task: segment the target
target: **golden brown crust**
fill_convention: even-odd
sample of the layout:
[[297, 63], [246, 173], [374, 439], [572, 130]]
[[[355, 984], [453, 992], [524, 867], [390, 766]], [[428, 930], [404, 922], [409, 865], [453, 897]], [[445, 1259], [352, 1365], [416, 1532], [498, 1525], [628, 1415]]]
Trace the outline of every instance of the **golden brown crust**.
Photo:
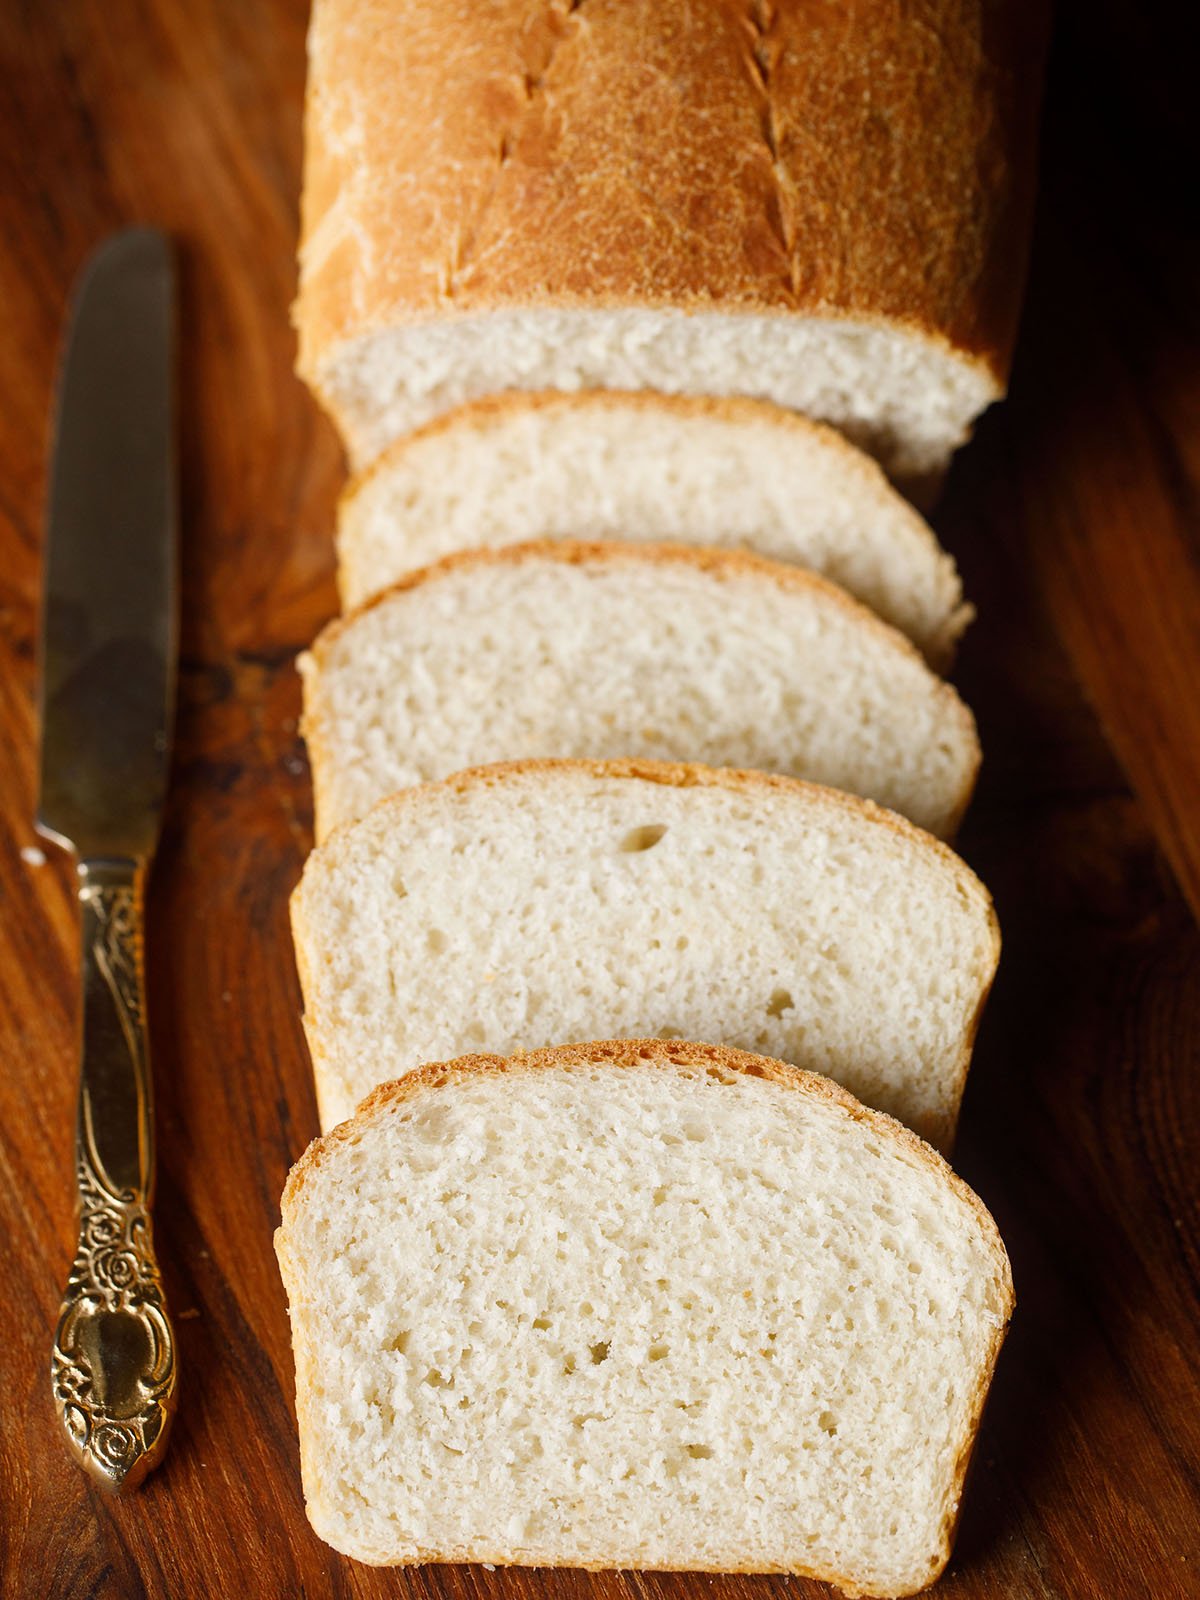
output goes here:
[[[946, 1499], [938, 1559], [921, 1583], [906, 1591], [862, 1589], [844, 1573], [812, 1567], [742, 1568], [665, 1568], [661, 1570], [781, 1571], [836, 1584], [849, 1596], [915, 1594], [935, 1580], [949, 1560], [967, 1470], [991, 1379], [1015, 1304], [1010, 1264], [996, 1224], [982, 1201], [935, 1150], [888, 1114], [867, 1108], [832, 1080], [789, 1064], [730, 1047], [676, 1040], [626, 1039], [553, 1047], [507, 1057], [478, 1053], [420, 1067], [403, 1078], [377, 1087], [360, 1105], [353, 1118], [311, 1143], [290, 1172], [281, 1202], [282, 1224], [274, 1239], [286, 1285], [291, 1294], [291, 1266], [285, 1251], [288, 1219], [307, 1180], [342, 1143], [355, 1143], [364, 1131], [413, 1098], [473, 1076], [571, 1069], [602, 1063], [634, 1070], [696, 1069], [730, 1077], [759, 1077], [823, 1102], [886, 1140], [907, 1165], [924, 1169], [949, 1189], [974, 1217], [993, 1260], [1003, 1301], [1002, 1318], [984, 1354]], [[502, 1547], [484, 1550], [474, 1547], [457, 1551], [424, 1551], [388, 1565], [415, 1565], [452, 1559], [521, 1564], [521, 1552]], [[587, 1570], [605, 1570], [602, 1564], [578, 1563]]]
[[918, 6], [860, 5], [849, 28], [843, 8], [802, 0], [705, 0], [682, 11], [653, 0], [551, 0], [538, 14], [512, 0], [486, 8], [470, 0], [318, 0], [312, 25], [303, 213], [304, 267], [297, 310], [301, 370], [312, 379], [332, 346], [385, 326], [512, 307], [652, 308], [821, 317], [906, 328], [990, 373], [998, 393], [1007, 373], [1024, 270], [1044, 7], [996, 0], [920, 0]]

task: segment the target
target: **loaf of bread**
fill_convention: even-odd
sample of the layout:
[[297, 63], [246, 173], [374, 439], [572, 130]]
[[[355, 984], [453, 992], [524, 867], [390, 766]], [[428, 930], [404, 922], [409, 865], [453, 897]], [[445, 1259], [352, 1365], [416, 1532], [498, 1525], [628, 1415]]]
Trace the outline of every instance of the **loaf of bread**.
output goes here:
[[304, 1487], [311, 1524], [333, 1547], [371, 1565], [458, 1561], [599, 1567], [789, 1572], [831, 1580], [851, 1595], [908, 1596], [933, 1581], [948, 1559], [968, 1457], [1014, 1298], [1006, 1251], [983, 1204], [925, 1144], [825, 1080], [762, 1057], [690, 1043], [619, 1040], [502, 1059], [478, 1055], [425, 1069], [375, 1092], [354, 1119], [310, 1147], [287, 1181], [276, 1245], [291, 1308]]
[[347, 1118], [370, 1089], [423, 1063], [478, 1049], [500, 1052], [625, 1034], [699, 1038], [761, 1051], [834, 1076], [867, 1104], [890, 1112], [944, 1149], [952, 1137], [974, 1035], [998, 955], [998, 934], [987, 891], [953, 852], [889, 812], [839, 792], [764, 774], [656, 763], [545, 762], [496, 766], [400, 793], [333, 835], [310, 856], [291, 906], [322, 1127]]
[[299, 663], [305, 679], [305, 732], [312, 762], [318, 839], [397, 789], [491, 761], [551, 757], [684, 759], [791, 774], [872, 798], [941, 837], [952, 833], [968, 801], [980, 759], [973, 717], [952, 689], [935, 676], [908, 641], [830, 583], [794, 567], [733, 551], [557, 541], [454, 556], [408, 579], [325, 631]]
[[342, 498], [338, 521], [339, 582], [347, 609], [361, 603], [408, 572], [461, 550], [551, 538], [613, 539], [741, 548], [806, 567], [834, 581], [910, 637], [935, 666], [945, 666], [970, 615], [953, 562], [920, 516], [889, 485], [877, 465], [833, 430], [765, 401], [589, 391], [577, 394], [513, 394], [477, 401], [393, 444]]
[[936, 476], [979, 412], [1004, 390], [1024, 273], [1044, 6], [996, 0], [924, 0], [844, 6], [811, 0], [586, 0], [553, 0], [533, 13], [515, 0], [315, 0], [311, 27], [298, 324], [300, 371], [329, 408], [360, 468], [402, 433], [471, 398], [503, 390], [609, 388], [761, 396], [835, 423], [903, 479]]

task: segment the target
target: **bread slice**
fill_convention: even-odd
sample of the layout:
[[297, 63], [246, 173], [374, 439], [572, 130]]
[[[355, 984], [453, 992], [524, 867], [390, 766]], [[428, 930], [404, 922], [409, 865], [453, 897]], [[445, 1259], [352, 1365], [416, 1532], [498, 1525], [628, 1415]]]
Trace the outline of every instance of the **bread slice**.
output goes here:
[[644, 0], [604, 5], [562, 0], [533, 9], [517, 0], [316, 0], [310, 34], [298, 326], [300, 371], [331, 411], [359, 468], [405, 432], [467, 400], [504, 390], [630, 389], [761, 396], [836, 424], [904, 479], [935, 476], [1006, 381], [1024, 275], [1046, 6], [973, 0], [922, 0], [920, 7], [814, 5], [805, 0], [692, 0], [686, 7]]
[[830, 584], [794, 567], [735, 552], [563, 541], [461, 554], [411, 577], [324, 632], [299, 664], [305, 680], [305, 728], [313, 769], [318, 839], [397, 789], [501, 758], [696, 758], [715, 765], [760, 768], [812, 779], [877, 800], [942, 837], [954, 830], [967, 803], [980, 761], [973, 718], [954, 691], [933, 674], [908, 641]]
[[291, 1306], [304, 1489], [313, 1528], [338, 1550], [374, 1565], [460, 1560], [562, 1566], [791, 1572], [833, 1581], [851, 1595], [908, 1596], [933, 1581], [948, 1560], [968, 1458], [1013, 1301], [1009, 1261], [992, 1220], [978, 1199], [926, 1145], [823, 1079], [741, 1051], [662, 1041], [612, 1041], [503, 1059], [478, 1055], [426, 1069], [376, 1091], [353, 1120], [310, 1147], [287, 1181], [276, 1247]]
[[943, 1147], [952, 1136], [973, 1039], [998, 956], [998, 934], [987, 891], [952, 852], [892, 814], [839, 792], [757, 773], [658, 763], [530, 762], [496, 766], [397, 794], [313, 851], [292, 901], [293, 928], [323, 1128], [335, 1126], [381, 1081], [475, 1048], [498, 1052], [621, 1034], [697, 1038], [759, 1050], [826, 1073]]
[[463, 549], [563, 537], [663, 542], [742, 548], [809, 568], [833, 580], [910, 637], [935, 665], [945, 664], [970, 615], [955, 567], [921, 517], [888, 484], [878, 465], [831, 430], [766, 401], [594, 392], [512, 395], [475, 402], [397, 442], [342, 496], [338, 526], [339, 579], [345, 607], [354, 607], [410, 571]]

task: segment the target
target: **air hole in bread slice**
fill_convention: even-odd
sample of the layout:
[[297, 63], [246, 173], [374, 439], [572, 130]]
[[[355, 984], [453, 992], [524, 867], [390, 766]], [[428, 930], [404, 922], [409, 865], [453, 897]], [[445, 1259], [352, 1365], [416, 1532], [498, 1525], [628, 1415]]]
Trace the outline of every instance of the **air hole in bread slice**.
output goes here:
[[663, 825], [642, 825], [628, 831], [622, 839], [619, 847], [622, 853], [639, 853], [653, 848], [663, 837], [668, 829]]

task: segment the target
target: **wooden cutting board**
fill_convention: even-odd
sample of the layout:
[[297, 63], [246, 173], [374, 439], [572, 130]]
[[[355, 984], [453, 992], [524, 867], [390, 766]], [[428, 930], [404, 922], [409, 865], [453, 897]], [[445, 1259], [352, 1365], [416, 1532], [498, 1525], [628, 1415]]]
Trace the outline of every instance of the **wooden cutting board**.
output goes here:
[[[0, 1337], [0, 1591], [6, 1597], [505, 1596], [527, 1600], [747, 1600], [828, 1592], [786, 1580], [442, 1569], [375, 1573], [334, 1556], [308, 1530], [300, 1495], [286, 1310], [270, 1244], [284, 1175], [316, 1128], [285, 903], [312, 838], [293, 656], [335, 608], [330, 532], [341, 467], [333, 434], [292, 375], [288, 306], [293, 287], [306, 7], [294, 0], [11, 0], [0, 9]], [[936, 520], [980, 609], [958, 676], [979, 717], [987, 760], [962, 850], [995, 890], [1007, 945], [968, 1092], [957, 1164], [994, 1210], [1013, 1255], [1020, 1304], [986, 1422], [944, 1600], [1163, 1600], [1200, 1595], [1200, 830], [1200, 398], [1196, 95], [1181, 6], [1076, 0], [1062, 5], [1051, 75], [1041, 210], [1029, 307], [1012, 395], [959, 460]], [[74, 1238], [69, 1177], [74, 1090], [75, 926], [69, 863], [34, 853], [35, 621], [51, 377], [68, 288], [86, 253], [108, 230], [137, 219], [173, 228], [183, 248], [184, 631], [176, 776], [149, 916], [149, 973], [160, 1123], [159, 1237], [181, 1342], [182, 1407], [168, 1462], [138, 1497], [114, 1505], [88, 1486], [58, 1441], [46, 1378], [52, 1326]]]

